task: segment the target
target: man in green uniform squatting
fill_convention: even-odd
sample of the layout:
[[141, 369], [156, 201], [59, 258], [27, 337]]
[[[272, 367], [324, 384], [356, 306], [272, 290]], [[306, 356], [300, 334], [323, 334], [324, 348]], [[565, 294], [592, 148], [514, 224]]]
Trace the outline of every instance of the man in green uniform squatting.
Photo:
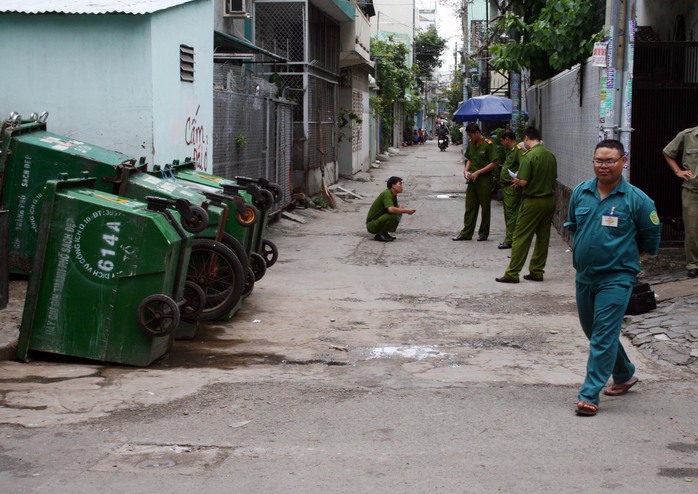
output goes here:
[[522, 189], [522, 201], [517, 217], [513, 238], [511, 259], [504, 276], [494, 279], [499, 283], [519, 283], [519, 274], [525, 263], [534, 234], [536, 241], [529, 265], [529, 272], [523, 279], [542, 282], [548, 253], [552, 219], [556, 208], [556, 198], [554, 192], [557, 176], [556, 157], [542, 145], [540, 133], [534, 127], [528, 127], [524, 133], [524, 143], [528, 151], [523, 153], [517, 177], [513, 179], [513, 185]]
[[366, 226], [369, 233], [375, 234], [374, 240], [385, 242], [389, 242], [397, 239], [389, 233], [395, 232], [403, 214], [407, 214], [411, 215], [415, 213], [416, 209], [406, 209], [402, 205], [398, 205], [397, 199], [397, 195], [403, 192], [403, 183], [401, 177], [391, 176], [387, 182], [387, 189], [382, 192], [374, 201], [369, 210], [366, 221]]
[[516, 225], [517, 215], [521, 200], [521, 190], [513, 184], [513, 178], [515, 178], [520, 166], [520, 159], [524, 149], [516, 142], [516, 137], [513, 131], [506, 129], [499, 136], [501, 144], [507, 149], [506, 157], [501, 169], [499, 180], [502, 192], [502, 197], [504, 216], [506, 228], [505, 238], [503, 242], [498, 245], [498, 249], [510, 249], [513, 242], [513, 233]]
[[[663, 150], [664, 158], [676, 176], [682, 180], [682, 216], [684, 227], [684, 246], [685, 250], [687, 275], [691, 278], [698, 277], [698, 148], [698, 127], [682, 130]], [[682, 166], [676, 161], [680, 159]]]
[[578, 185], [572, 193], [565, 225], [573, 235], [573, 264], [576, 270], [576, 299], [580, 323], [585, 334], [591, 340], [585, 380], [580, 390], [575, 411], [580, 416], [594, 416], [598, 410], [600, 392], [612, 375], [614, 383], [603, 392], [610, 397], [624, 395], [639, 380], [634, 376], [635, 367], [629, 359], [619, 340], [623, 320], [637, 274], [640, 270], [639, 259], [644, 254], [657, 254], [660, 244], [661, 226], [653, 201], [642, 191], [625, 180], [621, 174], [627, 160], [622, 143], [616, 140], [604, 140], [597, 144], [593, 159], [595, 178]]
[[465, 128], [469, 143], [465, 152], [466, 162], [464, 172], [464, 177], [468, 186], [466, 191], [464, 221], [463, 229], [452, 240], [457, 241], [472, 240], [479, 209], [483, 210], [478, 235], [477, 241], [486, 241], [489, 235], [490, 225], [491, 195], [493, 183], [493, 171], [496, 167], [498, 158], [495, 146], [491, 140], [484, 138], [477, 124], [471, 121]]

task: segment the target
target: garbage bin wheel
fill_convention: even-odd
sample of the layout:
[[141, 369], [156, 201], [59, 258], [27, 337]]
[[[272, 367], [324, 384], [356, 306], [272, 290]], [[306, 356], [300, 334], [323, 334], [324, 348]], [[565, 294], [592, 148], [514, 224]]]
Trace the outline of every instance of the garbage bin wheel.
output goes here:
[[256, 207], [251, 204], [248, 205], [247, 204], [244, 211], [238, 210], [236, 216], [236, 220], [241, 226], [246, 227], [250, 227], [258, 223], [259, 219], [259, 212]]
[[196, 321], [198, 317], [204, 309], [206, 300], [206, 295], [201, 287], [192, 281], [185, 281], [183, 293], [183, 298], [180, 304], [181, 319], [188, 322]]
[[245, 284], [243, 292], [243, 297], [249, 296], [252, 292], [254, 288], [255, 280], [255, 276], [254, 272], [251, 267], [248, 267], [247, 274], [245, 280]]
[[198, 233], [204, 230], [208, 225], [208, 214], [202, 207], [194, 205], [190, 205], [190, 212], [193, 217], [185, 220], [185, 216], [182, 216], [182, 225], [184, 229], [191, 233]]
[[165, 336], [170, 334], [178, 327], [180, 320], [180, 311], [176, 302], [168, 296], [161, 294], [156, 294], [145, 297], [139, 305], [137, 311], [138, 323], [141, 330], [150, 336], [155, 337]]
[[278, 258], [278, 249], [274, 243], [270, 240], [264, 239], [262, 242], [262, 250], [261, 254], [265, 260], [267, 269], [268, 268], [274, 265]]
[[260, 211], [266, 211], [271, 208], [274, 203], [274, 197], [271, 191], [265, 189], [261, 189], [260, 192], [262, 199], [256, 201], [255, 204]]
[[265, 274], [267, 266], [263, 256], [255, 252], [250, 254], [249, 262], [250, 260], [250, 266], [253, 272], [255, 281], [261, 280]]
[[202, 288], [205, 294], [205, 307], [196, 320], [201, 321], [217, 320], [229, 312], [240, 301], [244, 287], [244, 271], [238, 258], [232, 250], [221, 242], [204, 238], [195, 238], [192, 242], [192, 247], [187, 276], [187, 280], [194, 282]]
[[222, 238], [222, 242], [233, 251], [242, 265], [243, 273], [246, 273], [249, 268], [249, 263], [248, 256], [247, 252], [240, 242], [240, 241], [228, 233], [224, 233]]
[[278, 203], [282, 200], [283, 196], [283, 191], [279, 184], [273, 183], [269, 183], [269, 189], [272, 194], [274, 199], [274, 203]]

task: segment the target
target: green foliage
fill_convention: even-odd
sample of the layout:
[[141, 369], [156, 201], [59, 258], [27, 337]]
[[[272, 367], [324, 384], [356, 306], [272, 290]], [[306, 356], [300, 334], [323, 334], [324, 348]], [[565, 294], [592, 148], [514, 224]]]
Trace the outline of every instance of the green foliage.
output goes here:
[[520, 71], [523, 67], [531, 69], [533, 80], [547, 78], [578, 63], [582, 62], [592, 54], [594, 42], [601, 40], [603, 33], [593, 31], [593, 23], [595, 11], [595, 2], [574, 0], [536, 1], [515, 0], [511, 2], [509, 11], [502, 15], [497, 24], [497, 32], [507, 33], [513, 43], [491, 45], [492, 64], [495, 69], [501, 71]]
[[337, 144], [345, 140], [352, 140], [352, 131], [353, 125], [362, 123], [363, 121], [360, 115], [357, 114], [350, 109], [345, 107], [339, 108], [337, 122], [337, 126], [339, 130], [337, 133]]
[[242, 149], [246, 143], [246, 137], [242, 132], [238, 132], [238, 133], [235, 140], [236, 145], [236, 149]]
[[414, 40], [417, 70], [417, 74], [420, 79], [430, 79], [434, 70], [442, 65], [441, 56], [446, 48], [447, 40], [439, 36], [435, 26], [430, 25], [428, 29], [421, 31], [417, 33]]
[[458, 108], [459, 104], [463, 99], [463, 75], [460, 71], [456, 71], [454, 80], [446, 91], [447, 104], [446, 111], [452, 115]]
[[383, 120], [383, 142], [389, 142], [389, 136], [395, 122], [395, 117], [393, 110], [396, 104], [402, 105], [404, 113], [408, 115], [414, 115], [421, 107], [421, 102], [415, 98], [411, 102], [407, 95], [412, 93], [416, 87], [415, 68], [408, 65], [409, 48], [403, 43], [395, 40], [392, 35], [385, 39], [380, 39], [374, 36], [371, 40], [371, 59], [376, 61], [376, 80], [380, 89], [378, 96], [370, 98], [371, 109]]
[[454, 123], [450, 133], [451, 142], [454, 144], [462, 144], [463, 140], [463, 128], [461, 124]]
[[319, 194], [312, 197], [312, 201], [316, 206], [317, 207], [321, 209], [328, 209], [330, 205], [328, 201], [322, 194]]

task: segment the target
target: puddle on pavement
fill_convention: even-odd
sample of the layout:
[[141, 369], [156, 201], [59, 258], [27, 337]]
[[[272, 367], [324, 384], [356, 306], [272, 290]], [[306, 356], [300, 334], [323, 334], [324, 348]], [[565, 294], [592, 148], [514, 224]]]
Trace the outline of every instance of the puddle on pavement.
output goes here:
[[[348, 365], [347, 362], [319, 359], [311, 359], [305, 360], [289, 359], [283, 355], [264, 352], [245, 352], [233, 353], [211, 352], [201, 348], [186, 348], [182, 344], [180, 348], [175, 349], [151, 365], [151, 367], [172, 368], [214, 368], [226, 370], [257, 365], [304, 365], [323, 364], [329, 366], [337, 366]], [[230, 349], [230, 341], [226, 347]], [[210, 347], [209, 342], [206, 342], [207, 347]]]
[[396, 357], [401, 358], [406, 358], [418, 360], [424, 360], [428, 358], [441, 357], [449, 356], [448, 354], [429, 346], [388, 346], [384, 347], [377, 347], [368, 349], [367, 356], [369, 359], [388, 358]]
[[450, 193], [446, 194], [438, 194], [426, 196], [429, 198], [442, 199], [452, 199], [463, 198], [465, 197], [465, 193]]

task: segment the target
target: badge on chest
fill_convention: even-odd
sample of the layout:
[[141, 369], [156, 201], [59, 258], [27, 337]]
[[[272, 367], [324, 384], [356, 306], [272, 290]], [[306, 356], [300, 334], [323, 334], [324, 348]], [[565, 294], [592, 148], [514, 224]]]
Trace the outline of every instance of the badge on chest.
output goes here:
[[618, 227], [619, 221], [619, 215], [615, 211], [616, 207], [612, 207], [610, 211], [603, 214], [601, 221], [601, 225], [605, 227]]

